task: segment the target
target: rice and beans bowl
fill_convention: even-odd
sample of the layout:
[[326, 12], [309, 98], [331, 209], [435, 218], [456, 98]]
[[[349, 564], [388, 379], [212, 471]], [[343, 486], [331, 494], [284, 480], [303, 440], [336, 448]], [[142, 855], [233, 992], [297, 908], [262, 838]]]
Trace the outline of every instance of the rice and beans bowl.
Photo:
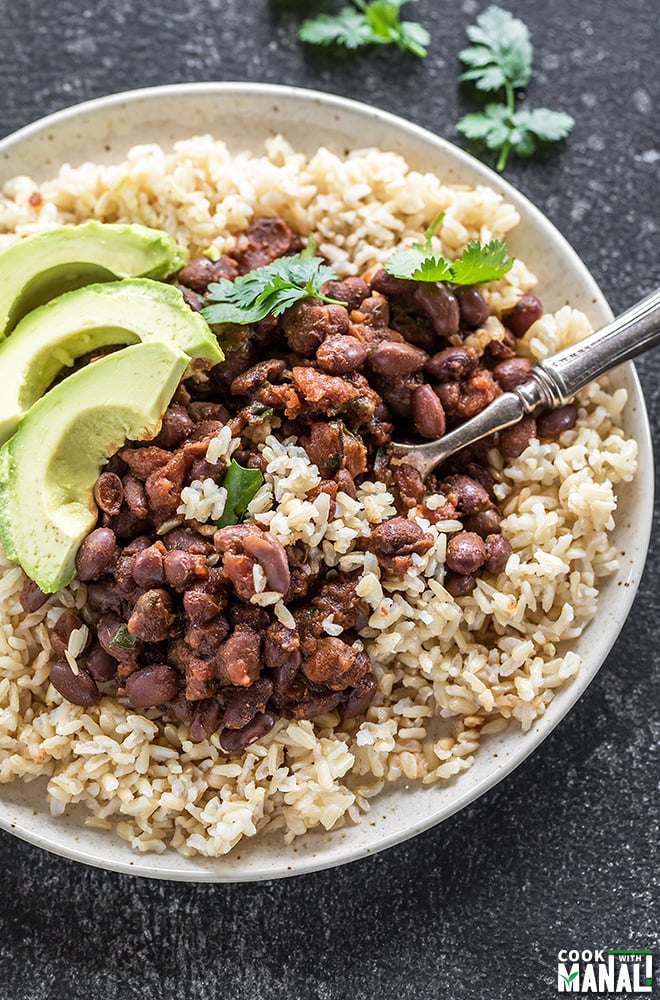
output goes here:
[[[252, 579], [242, 601], [233, 594], [218, 643], [230, 641], [237, 630], [302, 632], [296, 616], [305, 592], [289, 608], [260, 562], [234, 543], [214, 548], [214, 526], [225, 500], [212, 467], [225, 471], [235, 453], [262, 470], [264, 480], [243, 520], [259, 538], [250, 551], [263, 554], [263, 543], [296, 553], [316, 602], [312, 638], [327, 650], [350, 649], [345, 687], [321, 662], [316, 682], [298, 669], [298, 693], [268, 704], [274, 685], [263, 690], [256, 717], [271, 716], [249, 745], [226, 746], [227, 728], [205, 734], [202, 720], [108, 691], [87, 705], [72, 704], [50, 681], [53, 664], [62, 660], [79, 674], [98, 615], [88, 602], [94, 579], [76, 581], [34, 610], [25, 610], [26, 576], [0, 555], [0, 781], [46, 777], [48, 801], [54, 816], [76, 802], [88, 808], [87, 826], [115, 831], [138, 852], [174, 848], [185, 856], [227, 854], [243, 837], [280, 829], [287, 842], [318, 826], [328, 829], [359, 821], [386, 783], [402, 778], [422, 784], [451, 780], [473, 762], [481, 736], [516, 724], [526, 731], [582, 664], [569, 645], [596, 614], [599, 580], [618, 568], [612, 541], [617, 487], [635, 474], [637, 446], [620, 428], [627, 392], [594, 383], [579, 394], [569, 418], [509, 444], [493, 444], [471, 460], [471, 475], [481, 475], [490, 501], [470, 513], [451, 487], [466, 469], [441, 470], [419, 492], [373, 466], [375, 448], [354, 459], [353, 474], [324, 465], [324, 430], [309, 430], [316, 423], [339, 433], [335, 411], [288, 418], [273, 394], [256, 419], [236, 422], [236, 412], [266, 386], [302, 389], [320, 349], [330, 367], [337, 361], [326, 344], [377, 322], [358, 296], [348, 322], [312, 345], [304, 343], [305, 322], [292, 322], [277, 358], [286, 358], [271, 380], [246, 384], [229, 420], [216, 420], [199, 434], [206, 474], [185, 480], [171, 522], [153, 527], [204, 541], [198, 560], [222, 564], [227, 551], [251, 561]], [[470, 239], [504, 238], [518, 224], [515, 209], [488, 187], [460, 188], [411, 170], [400, 156], [370, 149], [341, 158], [324, 149], [307, 159], [278, 138], [268, 141], [263, 155], [231, 155], [222, 143], [204, 136], [178, 143], [170, 152], [155, 146], [135, 147], [121, 165], [64, 167], [57, 178], [38, 186], [25, 176], [5, 184], [0, 201], [0, 241], [83, 220], [135, 222], [167, 231], [197, 258], [239, 260], [259, 219], [277, 219], [303, 240], [310, 236], [343, 281], [367, 278], [367, 298], [388, 300], [386, 286], [378, 293], [379, 267], [393, 249], [418, 239], [439, 212], [445, 212], [435, 237], [438, 250], [455, 257]], [[591, 332], [585, 316], [568, 306], [521, 326], [513, 350], [506, 326], [523, 296], [532, 296], [537, 280], [518, 259], [506, 277], [479, 288], [488, 310], [449, 344], [476, 359], [482, 389], [500, 363], [543, 357]], [[417, 330], [404, 309], [397, 314], [402, 337], [384, 340], [413, 345], [427, 367], [447, 341], [426, 350], [423, 314]], [[257, 651], [258, 672], [247, 675], [246, 692], [282, 668], [263, 664]], [[410, 399], [426, 383], [416, 370], [394, 432], [399, 433]], [[462, 395], [444, 389], [445, 410], [459, 420]], [[474, 536], [468, 551], [448, 556], [448, 545], [462, 534]], [[341, 447], [349, 459], [361, 431], [358, 417]], [[302, 357], [303, 383], [291, 383], [290, 352]], [[365, 397], [379, 380], [361, 359]], [[208, 387], [198, 397], [197, 423], [207, 419]], [[335, 612], [329, 611], [339, 581], [346, 591]], [[504, 563], [486, 549], [496, 535]], [[408, 546], [387, 546], [403, 532]], [[352, 695], [359, 714], [346, 709]]]

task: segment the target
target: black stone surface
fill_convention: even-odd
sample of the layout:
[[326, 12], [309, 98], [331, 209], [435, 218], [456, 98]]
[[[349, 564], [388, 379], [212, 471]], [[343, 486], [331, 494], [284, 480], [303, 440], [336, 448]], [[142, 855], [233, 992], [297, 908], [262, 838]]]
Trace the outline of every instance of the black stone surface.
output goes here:
[[[474, 805], [418, 839], [346, 868], [278, 883], [225, 886], [162, 884], [97, 871], [58, 859], [2, 833], [0, 837], [0, 999], [8, 1000], [199, 1000], [285, 1000], [371, 1000], [541, 998], [556, 996], [556, 953], [560, 947], [658, 947], [658, 759], [660, 672], [657, 628], [658, 532], [629, 622], [599, 675], [567, 719], [522, 767]], [[348, 59], [304, 49], [295, 39], [298, 12], [313, 3], [254, 0], [111, 0], [104, 4], [67, 0], [0, 2], [0, 134], [77, 101], [133, 87], [181, 81], [237, 79], [297, 84], [363, 99], [455, 139], [454, 124], [473, 99], [457, 87], [458, 51], [465, 43], [465, 28], [487, 3], [422, 0], [406, 12], [429, 26], [434, 40], [425, 62], [385, 48]], [[512, 160], [505, 175], [547, 213], [583, 257], [617, 311], [657, 284], [659, 272], [660, 89], [656, 0], [555, 0], [551, 3], [511, 1], [508, 8], [529, 23], [537, 50], [529, 103], [568, 110], [578, 119], [574, 135], [565, 146], [526, 162]], [[653, 429], [659, 431], [658, 352], [639, 361]]]

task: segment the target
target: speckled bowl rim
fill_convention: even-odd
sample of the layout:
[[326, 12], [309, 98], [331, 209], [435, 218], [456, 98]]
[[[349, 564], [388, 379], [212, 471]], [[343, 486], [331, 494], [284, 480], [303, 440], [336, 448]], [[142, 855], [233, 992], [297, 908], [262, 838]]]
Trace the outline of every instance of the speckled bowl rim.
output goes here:
[[[51, 818], [46, 806], [43, 780], [25, 784], [20, 779], [0, 788], [0, 828], [28, 842], [63, 857], [108, 870], [156, 878], [196, 882], [253, 881], [285, 877], [338, 866], [389, 848], [451, 817], [512, 772], [543, 741], [577, 701], [600, 668], [624, 624], [641, 578], [652, 526], [653, 460], [649, 423], [639, 381], [631, 364], [617, 373], [630, 392], [627, 422], [639, 445], [640, 471], [627, 504], [638, 520], [626, 527], [628, 548], [625, 563], [614, 582], [603, 587], [601, 604], [607, 589], [607, 615], [600, 626], [601, 611], [580, 641], [591, 653], [575, 681], [560, 690], [546, 712], [526, 735], [507, 732], [492, 741], [486, 762], [477, 754], [474, 766], [448, 786], [392, 790], [390, 797], [402, 799], [390, 812], [399, 813], [396, 824], [375, 799], [375, 823], [367, 815], [362, 823], [330, 833], [310, 833], [287, 849], [280, 835], [267, 837], [218, 859], [184, 858], [170, 850], [161, 855], [135, 853], [116, 835], [80, 827], [81, 817], [88, 814], [75, 809], [59, 819]], [[496, 189], [516, 205], [530, 231], [544, 239], [555, 256], [580, 278], [580, 289], [598, 321], [605, 322], [612, 316], [602, 292], [572, 247], [536, 207], [497, 174], [449, 142], [397, 116], [345, 98], [301, 88], [251, 83], [199, 83], [170, 85], [118, 93], [70, 107], [28, 125], [0, 141], [0, 175], [13, 176], [12, 163], [32, 148], [45, 152], [58, 135], [99, 116], [122, 122], [122, 115], [137, 105], [167, 120], [167, 104], [183, 101], [227, 107], [228, 102], [256, 106], [263, 119], [263, 138], [273, 133], [272, 121], [287, 138], [286, 116], [280, 122], [281, 104], [307, 113], [312, 106], [335, 122], [361, 122], [367, 131], [382, 130], [382, 148], [414, 146], [449, 161], [473, 183], [482, 183]], [[433, 796], [434, 788], [440, 804], [417, 816], [406, 812], [424, 796]], [[67, 156], [56, 159], [43, 173], [53, 175]], [[350, 136], [353, 149], [363, 145], [361, 128], [357, 141]], [[502, 746], [504, 760], [494, 763]], [[183, 124], [181, 133], [192, 134]], [[615, 540], [621, 532], [617, 524]]]

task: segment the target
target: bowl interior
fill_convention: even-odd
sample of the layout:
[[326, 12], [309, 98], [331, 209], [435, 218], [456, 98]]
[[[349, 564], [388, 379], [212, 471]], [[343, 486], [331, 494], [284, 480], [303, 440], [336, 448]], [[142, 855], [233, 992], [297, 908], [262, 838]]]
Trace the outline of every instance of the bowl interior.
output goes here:
[[[375, 145], [403, 154], [414, 169], [437, 172], [447, 183], [486, 184], [502, 192], [517, 207], [522, 220], [508, 244], [513, 254], [522, 257], [540, 279], [539, 294], [547, 310], [569, 303], [585, 312], [596, 326], [611, 318], [609, 307], [587, 269], [561, 235], [535, 207], [488, 168], [432, 134], [373, 108], [310, 91], [250, 84], [198, 84], [132, 92], [78, 106], [31, 125], [0, 143], [0, 183], [20, 173], [42, 180], [54, 175], [64, 162], [118, 162], [132, 145], [155, 142], [167, 147], [177, 140], [206, 132], [222, 139], [233, 149], [260, 152], [267, 136], [281, 133], [295, 148], [311, 154], [321, 142], [336, 153]], [[140, 856], [115, 835], [81, 826], [87, 812], [74, 809], [53, 820], [46, 805], [44, 781], [3, 785], [0, 794], [0, 827], [49, 850], [93, 865], [153, 877], [200, 881], [253, 880], [286, 876], [341, 864], [375, 852], [410, 837], [456, 812], [505, 776], [532, 751], [568, 711], [594, 677], [624, 623], [642, 573], [652, 519], [653, 470], [648, 421], [641, 391], [631, 364], [613, 374], [613, 382], [628, 389], [630, 400], [625, 419], [626, 430], [640, 442], [640, 470], [635, 481], [621, 489], [615, 537], [621, 564], [618, 574], [603, 584], [597, 619], [572, 646], [583, 657], [585, 666], [576, 679], [558, 693], [545, 714], [525, 735], [516, 729], [485, 739], [473, 766], [450, 785], [414, 788], [401, 784], [387, 790], [375, 800], [367, 822], [333, 832], [311, 832], [288, 848], [277, 835], [243, 842], [229, 855], [220, 859], [185, 859], [174, 853]]]

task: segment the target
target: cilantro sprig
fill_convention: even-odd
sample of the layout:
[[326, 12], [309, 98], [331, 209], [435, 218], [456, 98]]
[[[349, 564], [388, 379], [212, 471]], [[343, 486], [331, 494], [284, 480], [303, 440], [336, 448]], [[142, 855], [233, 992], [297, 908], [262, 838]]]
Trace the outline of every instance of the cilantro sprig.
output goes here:
[[322, 14], [305, 20], [299, 29], [298, 36], [302, 41], [312, 45], [338, 45], [353, 50], [369, 45], [395, 44], [401, 49], [422, 58], [427, 55], [426, 47], [431, 40], [427, 30], [418, 22], [401, 20], [401, 7], [407, 2], [416, 2], [412, 0], [353, 0], [354, 6], [346, 6], [336, 14]]
[[511, 151], [522, 157], [530, 156], [535, 152], [540, 142], [555, 142], [569, 135], [575, 123], [569, 114], [543, 108], [532, 110], [515, 110], [515, 93], [528, 85], [532, 70], [533, 50], [527, 26], [509, 12], [496, 6], [491, 6], [479, 15], [476, 24], [467, 28], [467, 35], [472, 44], [459, 53], [461, 59], [468, 68], [459, 79], [473, 82], [478, 90], [489, 93], [504, 92], [504, 102], [488, 102], [481, 112], [467, 114], [457, 123], [457, 129], [469, 138], [483, 143], [488, 149], [499, 152], [496, 168], [502, 172]]
[[312, 297], [327, 303], [346, 305], [319, 292], [325, 281], [337, 279], [336, 271], [321, 258], [314, 256], [314, 242], [310, 236], [306, 249], [300, 253], [279, 258], [232, 281], [226, 278], [209, 285], [208, 305], [201, 311], [208, 324], [220, 324], [227, 323], [244, 325], [258, 322], [270, 314], [278, 316], [302, 298]]
[[396, 277], [429, 282], [445, 281], [461, 285], [469, 285], [487, 282], [501, 278], [509, 271], [513, 264], [513, 258], [507, 258], [507, 247], [501, 240], [493, 240], [485, 245], [476, 240], [470, 241], [459, 258], [451, 262], [440, 254], [433, 253], [432, 238], [445, 213], [440, 213], [433, 221], [424, 234], [424, 243], [415, 243], [409, 248], [395, 252], [389, 256], [384, 265], [386, 271]]

